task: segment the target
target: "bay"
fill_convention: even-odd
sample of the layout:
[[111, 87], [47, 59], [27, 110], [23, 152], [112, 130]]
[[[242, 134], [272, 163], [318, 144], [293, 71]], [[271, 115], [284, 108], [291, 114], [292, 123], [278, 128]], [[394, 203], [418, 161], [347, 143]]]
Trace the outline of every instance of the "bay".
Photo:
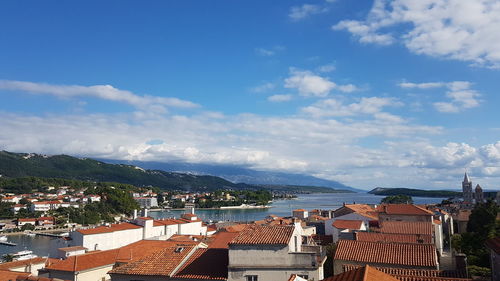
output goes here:
[[[271, 214], [279, 216], [290, 216], [293, 209], [304, 209], [308, 210], [317, 209], [336, 209], [340, 207], [345, 203], [351, 204], [354, 203], [378, 204], [384, 196], [379, 196], [366, 193], [327, 193], [323, 194], [306, 194], [298, 195], [298, 198], [289, 200], [277, 200], [272, 203], [270, 208], [261, 209], [196, 209], [195, 212], [203, 221], [249, 221], [260, 220]], [[55, 238], [40, 236], [36, 236], [32, 237], [21, 234], [8, 236], [8, 241], [19, 244], [14, 247], [4, 245], [0, 245], [0, 256], [5, 254], [14, 253], [23, 250], [32, 250], [36, 255], [43, 256], [47, 256], [49, 252], [50, 240]], [[149, 212], [149, 216], [156, 218], [179, 218], [186, 210], [172, 210], [170, 211], [153, 211]], [[433, 198], [413, 197], [415, 204], [429, 204], [441, 202], [444, 198]]]

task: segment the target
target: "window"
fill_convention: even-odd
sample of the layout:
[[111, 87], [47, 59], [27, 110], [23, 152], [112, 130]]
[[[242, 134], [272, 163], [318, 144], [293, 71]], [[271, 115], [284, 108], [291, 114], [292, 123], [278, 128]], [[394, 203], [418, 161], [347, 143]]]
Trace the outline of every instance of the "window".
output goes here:
[[246, 277], [246, 281], [258, 281], [258, 276], [256, 275], [247, 275]]

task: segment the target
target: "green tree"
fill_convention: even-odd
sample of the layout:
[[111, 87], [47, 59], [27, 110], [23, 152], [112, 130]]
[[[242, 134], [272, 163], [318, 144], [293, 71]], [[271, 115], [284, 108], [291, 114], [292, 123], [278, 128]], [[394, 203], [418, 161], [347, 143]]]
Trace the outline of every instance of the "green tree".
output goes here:
[[411, 196], [405, 195], [393, 195], [385, 197], [381, 201], [381, 203], [392, 204], [413, 204], [413, 200]]
[[12, 262], [14, 258], [14, 256], [10, 254], [4, 254], [2, 257], [2, 262]]
[[333, 276], [333, 259], [337, 248], [337, 244], [333, 243], [326, 246], [325, 247], [325, 248], [327, 259], [324, 264], [324, 275], [325, 279], [327, 277]]

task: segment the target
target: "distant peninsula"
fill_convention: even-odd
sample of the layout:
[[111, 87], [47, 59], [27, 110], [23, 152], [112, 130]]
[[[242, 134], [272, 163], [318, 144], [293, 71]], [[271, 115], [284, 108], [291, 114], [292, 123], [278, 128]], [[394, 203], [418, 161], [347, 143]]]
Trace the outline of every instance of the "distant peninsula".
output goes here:
[[387, 196], [394, 195], [405, 195], [417, 197], [447, 197], [447, 198], [451, 197], [462, 196], [461, 192], [445, 190], [424, 190], [420, 189], [400, 188], [388, 188], [378, 187], [368, 192], [370, 194]]

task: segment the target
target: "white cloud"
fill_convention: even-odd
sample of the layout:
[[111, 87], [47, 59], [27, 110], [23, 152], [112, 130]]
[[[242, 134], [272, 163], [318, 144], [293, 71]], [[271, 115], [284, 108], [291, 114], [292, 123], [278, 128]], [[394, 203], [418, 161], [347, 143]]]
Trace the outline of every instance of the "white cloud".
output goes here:
[[200, 106], [189, 101], [171, 97], [162, 97], [145, 95], [143, 96], [135, 94], [129, 91], [117, 89], [110, 85], [97, 85], [91, 86], [69, 85], [59, 85], [21, 81], [4, 80], [0, 80], [0, 89], [14, 91], [21, 91], [36, 94], [42, 94], [55, 96], [61, 98], [84, 97], [93, 97], [111, 101], [125, 103], [141, 109], [146, 109], [156, 111], [164, 112], [166, 107], [193, 108]]
[[334, 89], [344, 92], [349, 93], [357, 90], [356, 86], [351, 84], [343, 85], [338, 85], [327, 78], [317, 75], [310, 71], [304, 71], [293, 69], [291, 69], [291, 76], [285, 79], [285, 88], [293, 88], [297, 89], [300, 95], [304, 96], [325, 97]]
[[358, 102], [345, 105], [341, 102], [335, 99], [327, 99], [319, 101], [312, 105], [302, 108], [302, 112], [309, 114], [315, 117], [349, 116], [364, 115], [370, 115], [379, 114], [379, 119], [392, 120], [401, 120], [400, 118], [389, 114], [381, 115], [383, 107], [396, 106], [401, 106], [402, 103], [392, 98], [368, 97], [369, 98], [364, 97]]
[[283, 46], [278, 46], [280, 45], [269, 48], [255, 48], [256, 55], [268, 57], [276, 55], [276, 54], [285, 50], [285, 47]]
[[268, 101], [275, 102], [283, 102], [290, 101], [292, 99], [292, 95], [286, 94], [282, 94], [284, 95], [273, 95], [268, 97]]
[[440, 88], [444, 87], [449, 88], [445, 95], [451, 100], [447, 102], [437, 102], [433, 103], [434, 107], [440, 112], [447, 113], [457, 113], [470, 108], [478, 107], [480, 103], [479, 97], [482, 96], [476, 90], [470, 89], [472, 87], [472, 83], [468, 81], [455, 81], [451, 82], [433, 82], [419, 83], [403, 82], [398, 84], [401, 88], [412, 89], [425, 89]]
[[316, 69], [320, 72], [325, 72], [325, 73], [334, 71], [336, 68], [334, 64], [332, 63], [330, 64], [323, 65], [317, 68], [319, 69]]
[[264, 93], [274, 89], [277, 86], [273, 83], [268, 82], [264, 83], [255, 87], [251, 88], [250, 91], [256, 93]]
[[402, 42], [410, 51], [419, 54], [471, 62], [476, 65], [496, 68], [500, 67], [500, 17], [500, 2], [496, 0], [478, 0], [474, 1], [452, 0], [424, 0], [420, 1], [398, 0], [375, 0], [374, 5], [365, 20], [344, 20], [333, 26], [333, 30], [346, 30], [352, 34], [362, 43], [372, 43], [382, 45], [388, 45], [398, 41]]
[[295, 6], [290, 8], [289, 17], [290, 18], [295, 21], [301, 20], [308, 17], [313, 15], [318, 14], [324, 13], [328, 11], [328, 9], [319, 5], [308, 4], [304, 4], [301, 6]]

